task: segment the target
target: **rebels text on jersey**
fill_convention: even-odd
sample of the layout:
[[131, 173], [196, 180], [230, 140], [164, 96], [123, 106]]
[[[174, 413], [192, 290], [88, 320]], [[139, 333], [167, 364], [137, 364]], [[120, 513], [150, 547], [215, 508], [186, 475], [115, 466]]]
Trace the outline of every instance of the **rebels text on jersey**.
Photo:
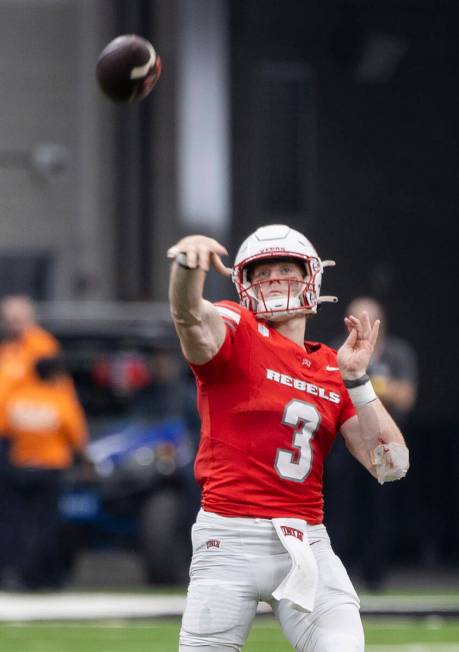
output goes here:
[[323, 518], [323, 502], [322, 481], [324, 460], [342, 424], [356, 413], [337, 367], [336, 352], [325, 345], [313, 342], [305, 342], [306, 350], [300, 347], [263, 321], [257, 320], [252, 313], [229, 301], [215, 303], [227, 327], [226, 339], [213, 359], [202, 365], [191, 365], [197, 380], [199, 410], [202, 423], [201, 439], [195, 465], [196, 478], [202, 488], [204, 510], [224, 515], [267, 518], [284, 517], [302, 518], [311, 524], [321, 523]]

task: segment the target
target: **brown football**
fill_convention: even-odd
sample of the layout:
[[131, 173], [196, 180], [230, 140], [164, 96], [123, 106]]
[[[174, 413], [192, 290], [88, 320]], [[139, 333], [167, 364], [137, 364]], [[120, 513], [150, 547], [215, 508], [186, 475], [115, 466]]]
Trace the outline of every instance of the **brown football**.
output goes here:
[[159, 79], [161, 72], [161, 61], [151, 43], [146, 39], [134, 34], [119, 36], [110, 42], [102, 51], [97, 61], [96, 74], [101, 89], [111, 100], [119, 102], [138, 102], [145, 98], [151, 91]]

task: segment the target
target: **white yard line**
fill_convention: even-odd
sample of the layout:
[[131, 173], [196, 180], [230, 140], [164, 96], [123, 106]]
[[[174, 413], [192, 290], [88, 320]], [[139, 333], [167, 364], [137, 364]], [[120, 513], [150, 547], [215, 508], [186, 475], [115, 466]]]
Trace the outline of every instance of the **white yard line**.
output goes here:
[[[171, 616], [181, 616], [185, 603], [185, 595], [164, 595], [117, 593], [67, 593], [45, 594], [0, 593], [0, 621], [80, 620], [93, 620]], [[418, 611], [421, 616], [430, 610], [449, 609], [459, 609], [459, 601], [453, 596], [449, 598], [445, 596], [410, 596], [372, 596], [371, 600], [364, 597], [362, 601], [362, 610], [367, 613], [390, 608], [402, 615], [407, 611]], [[269, 613], [272, 609], [266, 604], [260, 603], [258, 613]], [[459, 644], [455, 651], [459, 652]]]
[[0, 594], [0, 621], [70, 620], [89, 620], [170, 616], [181, 615], [183, 611], [185, 600], [185, 596], [151, 596], [130, 594], [85, 594], [32, 595]]

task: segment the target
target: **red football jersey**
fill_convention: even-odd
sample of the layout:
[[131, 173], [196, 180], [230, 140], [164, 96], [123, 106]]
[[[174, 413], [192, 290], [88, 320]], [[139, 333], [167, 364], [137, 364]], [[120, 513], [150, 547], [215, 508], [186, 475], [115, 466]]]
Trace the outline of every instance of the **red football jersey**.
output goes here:
[[195, 465], [196, 478], [202, 488], [204, 509], [225, 516], [238, 516], [268, 518], [283, 517], [303, 518], [310, 524], [322, 523], [323, 517], [323, 468], [324, 460], [342, 424], [356, 413], [337, 367], [336, 352], [325, 345], [313, 342], [305, 342], [305, 350], [245, 309], [228, 300], [215, 304], [227, 326], [226, 340], [213, 359], [202, 365], [191, 365], [197, 380], [199, 410], [202, 422], [201, 438]]

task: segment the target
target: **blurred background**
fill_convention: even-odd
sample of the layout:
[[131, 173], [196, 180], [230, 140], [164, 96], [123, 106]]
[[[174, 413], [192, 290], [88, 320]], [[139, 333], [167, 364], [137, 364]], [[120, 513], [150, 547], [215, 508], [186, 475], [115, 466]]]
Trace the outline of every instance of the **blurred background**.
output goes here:
[[[326, 306], [310, 325], [309, 338], [332, 343], [341, 336], [344, 307], [357, 296], [373, 296], [385, 309], [388, 331], [409, 344], [417, 360], [412, 376], [417, 398], [404, 415], [404, 430], [411, 452], [412, 470], [387, 500], [382, 533], [390, 542], [386, 573], [405, 572], [450, 574], [459, 564], [459, 418], [457, 410], [456, 248], [458, 240], [459, 96], [458, 3], [410, 0], [402, 2], [249, 0], [0, 0], [0, 68], [3, 88], [0, 127], [0, 296], [26, 295], [34, 301], [37, 322], [57, 339], [88, 423], [87, 463], [69, 467], [63, 476], [58, 504], [62, 527], [60, 585], [94, 580], [94, 570], [82, 570], [82, 555], [106, 550], [140, 559], [129, 580], [154, 584], [185, 581], [189, 553], [187, 532], [200, 500], [191, 472], [198, 434], [192, 381], [179, 356], [166, 305], [168, 272], [165, 249], [186, 233], [202, 232], [222, 240], [233, 257], [241, 240], [260, 225], [284, 222], [310, 237], [322, 258], [336, 259], [336, 269], [326, 272], [323, 293], [339, 295], [339, 306]], [[116, 105], [102, 95], [95, 78], [95, 63], [102, 48], [116, 35], [134, 32], [152, 41], [163, 62], [163, 75], [150, 96], [138, 105]], [[352, 574], [378, 589], [386, 578], [365, 578], [360, 552], [367, 525], [381, 507], [365, 501], [365, 485], [354, 462], [344, 467], [339, 455], [331, 459], [327, 473], [327, 523]], [[237, 298], [229, 283], [210, 274], [207, 289], [210, 298]], [[347, 511], [337, 502], [348, 486], [353, 501]], [[18, 586], [6, 565], [4, 586]], [[104, 580], [117, 583], [112, 566]]]

